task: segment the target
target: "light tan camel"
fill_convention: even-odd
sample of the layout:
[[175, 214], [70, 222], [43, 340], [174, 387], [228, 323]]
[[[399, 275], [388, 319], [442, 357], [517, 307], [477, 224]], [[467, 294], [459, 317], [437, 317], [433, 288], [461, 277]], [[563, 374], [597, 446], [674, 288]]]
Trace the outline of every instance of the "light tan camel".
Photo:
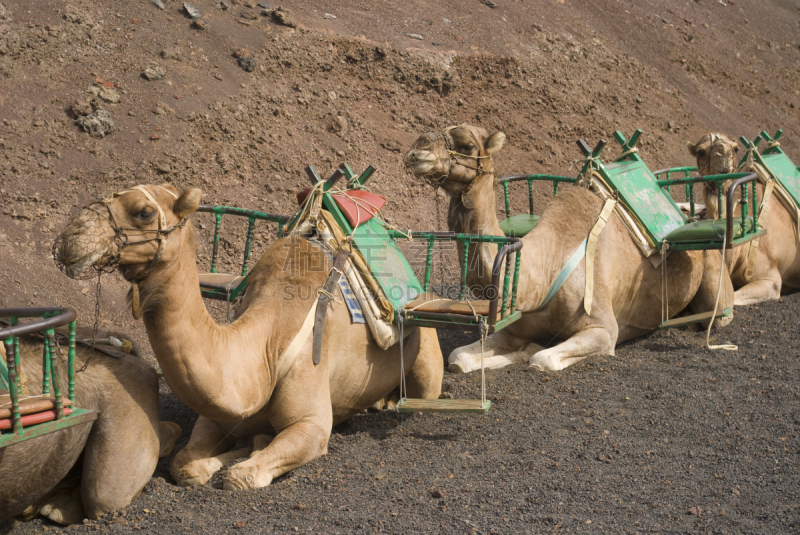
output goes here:
[[[89, 363], [84, 371], [76, 374], [76, 407], [97, 410], [97, 419], [92, 423], [79, 425], [31, 439], [0, 449], [0, 522], [21, 513], [29, 519], [40, 513], [56, 523], [67, 524], [79, 522], [86, 517], [95, 519], [113, 510], [126, 507], [139, 494], [152, 476], [159, 458], [170, 453], [181, 431], [175, 423], [158, 421], [158, 378], [155, 370], [146, 361], [132, 354], [114, 358], [98, 352], [92, 356], [89, 348], [78, 346], [76, 350], [76, 368], [80, 369], [88, 359]], [[26, 380], [29, 395], [41, 395], [42, 363], [42, 342], [29, 337], [23, 337], [20, 342], [21, 369]], [[59, 366], [61, 385], [67, 385], [66, 359]], [[93, 330], [78, 328], [78, 337], [91, 338]], [[97, 338], [108, 338], [109, 333], [100, 331]], [[0, 343], [0, 353], [5, 359], [5, 351]], [[82, 461], [75, 463], [82, 453]]]
[[[726, 253], [726, 261], [735, 290], [734, 305], [746, 305], [780, 298], [781, 292], [800, 287], [800, 256], [798, 252], [797, 224], [784, 206], [774, 193], [768, 203], [768, 210], [758, 219], [767, 232], [757, 241], [752, 241]], [[723, 134], [708, 133], [695, 143], [687, 142], [689, 152], [696, 158], [699, 175], [713, 175], [735, 172], [737, 165], [736, 154], [738, 150], [737, 143]], [[716, 183], [705, 183], [701, 189], [707, 209], [707, 218], [718, 218], [717, 187]], [[751, 276], [747, 276], [748, 257], [751, 247], [757, 247]], [[757, 187], [759, 203], [764, 199], [764, 187], [760, 182]], [[727, 191], [730, 181], [723, 184], [723, 192]], [[736, 215], [742, 213], [737, 207]]]
[[[599, 238], [594, 268], [594, 303], [590, 316], [584, 312], [585, 261], [581, 260], [549, 304], [537, 311], [552, 283], [594, 225], [603, 205], [602, 200], [586, 189], [576, 186], [562, 189], [546, 208], [538, 224], [523, 240], [517, 307], [522, 311], [522, 318], [487, 339], [485, 351], [486, 366], [496, 368], [515, 363], [528, 363], [528, 369], [559, 370], [593, 355], [614, 355], [616, 344], [642, 335], [656, 328], [662, 321], [662, 272], [642, 255], [619, 219], [612, 216]], [[414, 173], [442, 186], [450, 196], [448, 230], [460, 233], [502, 235], [496, 216], [495, 181], [492, 158], [503, 146], [506, 137], [501, 131], [490, 135], [483, 128], [462, 125], [440, 132], [426, 133], [419, 138], [405, 157], [406, 164]], [[714, 305], [720, 268], [719, 252], [672, 252], [667, 258], [669, 316], [673, 316], [689, 305], [696, 311], [711, 311]], [[492, 253], [489, 246], [470, 247], [469, 283], [486, 287], [490, 282]], [[467, 372], [480, 368], [480, 342], [454, 350], [449, 357], [449, 370], [457, 372]], [[719, 307], [727, 307], [732, 300], [732, 289], [726, 276]], [[550, 348], [555, 340], [562, 341]]]
[[[320, 365], [312, 363], [312, 336], [298, 335], [309, 319], [313, 323], [313, 303], [332, 266], [324, 252], [310, 242], [297, 237], [278, 239], [249, 273], [247, 289], [232, 324], [218, 324], [209, 316], [200, 293], [196, 263], [195, 233], [190, 222], [181, 223], [197, 209], [201, 198], [200, 189], [189, 189], [179, 194], [172, 186], [146, 186], [125, 192], [104, 204], [94, 204], [80, 214], [63, 233], [58, 257], [71, 273], [87, 269], [91, 263], [102, 265], [119, 252], [119, 268], [125, 278], [138, 284], [143, 320], [157, 360], [172, 391], [199, 414], [188, 445], [172, 460], [171, 473], [178, 485], [202, 485], [228, 462], [250, 454], [250, 458], [229, 468], [222, 478], [226, 490], [268, 486], [274, 478], [326, 454], [332, 426], [371, 406], [400, 383], [400, 347], [380, 350], [365, 324], [352, 324], [343, 298], [335, 301], [325, 323]], [[404, 360], [410, 396], [435, 399], [440, 395], [443, 363], [435, 329], [408, 329]], [[117, 250], [111, 219], [126, 234], [128, 245]], [[158, 241], [147, 241], [158, 228], [167, 229], [162, 254], [157, 257]], [[253, 447], [231, 449], [248, 438]], [[164, 226], [158, 222], [162, 208], [165, 219]]]

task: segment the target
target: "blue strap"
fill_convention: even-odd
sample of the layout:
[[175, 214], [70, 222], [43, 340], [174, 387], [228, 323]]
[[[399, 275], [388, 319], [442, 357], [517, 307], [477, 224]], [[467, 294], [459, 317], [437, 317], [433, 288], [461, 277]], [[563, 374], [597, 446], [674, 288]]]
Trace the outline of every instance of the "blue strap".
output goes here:
[[546, 307], [557, 293], [563, 284], [581, 260], [585, 256], [588, 240], [588, 236], [578, 247], [551, 285], [543, 301], [533, 312], [539, 311]]

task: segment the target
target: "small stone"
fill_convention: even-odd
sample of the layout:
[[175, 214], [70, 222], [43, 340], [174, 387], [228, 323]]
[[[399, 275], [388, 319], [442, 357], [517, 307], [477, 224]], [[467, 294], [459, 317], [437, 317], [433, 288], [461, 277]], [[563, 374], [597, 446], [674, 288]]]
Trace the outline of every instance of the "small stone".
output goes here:
[[177, 47], [170, 47], [165, 49], [160, 52], [160, 56], [165, 59], [172, 59], [177, 61], [181, 61], [181, 49]]
[[443, 498], [444, 494], [440, 489], [435, 489], [430, 492], [431, 497], [437, 499]]
[[207, 30], [209, 26], [208, 25], [205, 21], [198, 19], [197, 19], [193, 21], [192, 25], [195, 29], [202, 30]]
[[238, 48], [240, 49], [236, 49], [233, 53], [233, 57], [238, 58], [245, 57], [249, 57], [252, 55], [248, 49], [244, 48]]
[[110, 88], [103, 87], [98, 90], [97, 96], [102, 100], [109, 103], [119, 104], [120, 98], [119, 94], [115, 90]]
[[406, 35], [408, 36], [407, 37], [418, 40], [422, 40], [424, 39], [422, 35], [411, 33]]
[[142, 75], [147, 79], [152, 81], [155, 80], [159, 80], [164, 78], [166, 74], [166, 69], [158, 65], [150, 65], [143, 71]]
[[108, 112], [102, 109], [98, 109], [92, 113], [83, 117], [78, 118], [76, 122], [80, 126], [93, 137], [101, 138], [107, 135], [113, 131], [115, 127], [115, 123]]
[[272, 6], [270, 4], [263, 2], [257, 4], [258, 6], [259, 7], [266, 10], [271, 10], [272, 8]]
[[217, 8], [223, 11], [227, 10], [230, 6], [226, 2], [222, 1], [217, 3]]
[[163, 10], [165, 9], [165, 5], [163, 4], [162, 0], [153, 0], [153, 5], [155, 5], [158, 9]]
[[85, 287], [81, 289], [81, 293], [84, 295], [88, 294], [89, 290], [89, 288], [87, 287]]
[[193, 6], [185, 2], [183, 4], [184, 9], [189, 16], [193, 19], [198, 19], [202, 16], [199, 10]]
[[690, 508], [687, 512], [687, 514], [688, 514], [700, 517], [702, 514], [702, 508], [699, 506], [698, 506]]
[[240, 67], [247, 72], [251, 72], [256, 68], [257, 62], [255, 58], [249, 57], [239, 57], [237, 62]]
[[338, 18], [334, 15], [329, 13], [325, 13], [323, 17], [325, 19], [335, 19]]
[[77, 101], [73, 103], [71, 107], [71, 111], [75, 114], [76, 117], [80, 117], [85, 116], [90, 114], [94, 111], [91, 104], [91, 101], [87, 100], [82, 101]]
[[293, 28], [297, 28], [297, 22], [289, 15], [289, 11], [279, 6], [279, 7], [267, 12], [271, 17], [275, 21], [285, 26]]
[[493, 9], [497, 7], [497, 5], [494, 1], [490, 0], [483, 0], [482, 3], [483, 4]]

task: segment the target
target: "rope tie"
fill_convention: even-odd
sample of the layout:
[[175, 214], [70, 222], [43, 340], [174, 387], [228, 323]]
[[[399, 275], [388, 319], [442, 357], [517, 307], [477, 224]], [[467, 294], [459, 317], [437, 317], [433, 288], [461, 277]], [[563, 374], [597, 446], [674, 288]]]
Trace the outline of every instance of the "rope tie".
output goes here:
[[615, 161], [617, 162], [621, 161], [632, 154], [637, 153], [638, 153], [638, 148], [636, 147], [633, 147], [629, 148], [623, 152], [617, 157]]
[[720, 295], [721, 295], [723, 275], [723, 270], [725, 270], [725, 252], [727, 236], [727, 232], [723, 238], [723, 243], [721, 251], [721, 257], [720, 272], [718, 282], [718, 288], [713, 313], [708, 326], [706, 344], [708, 349], [711, 350], [722, 349], [735, 351], [738, 350], [738, 346], [729, 343], [717, 345], [710, 345], [710, 333], [717, 313]]

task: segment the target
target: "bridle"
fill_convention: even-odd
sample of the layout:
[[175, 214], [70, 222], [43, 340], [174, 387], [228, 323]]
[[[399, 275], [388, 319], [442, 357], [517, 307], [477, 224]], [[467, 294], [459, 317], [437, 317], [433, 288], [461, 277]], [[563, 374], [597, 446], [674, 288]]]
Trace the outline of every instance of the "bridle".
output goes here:
[[[115, 235], [114, 242], [117, 248], [116, 255], [105, 264], [104, 268], [118, 265], [122, 249], [132, 245], [137, 245], [154, 241], [158, 242], [156, 253], [145, 268], [137, 274], [136, 281], [141, 280], [146, 277], [159, 262], [164, 252], [168, 235], [175, 230], [184, 227], [189, 218], [185, 218], [178, 223], [167, 228], [165, 215], [161, 206], [142, 184], [128, 190], [114, 193], [108, 198], [92, 202], [89, 207], [96, 204], [104, 206], [108, 212], [109, 218], [105, 218], [111, 225]], [[111, 201], [131, 191], [139, 191], [151, 202], [156, 206], [159, 214], [158, 223], [158, 229], [141, 229], [120, 227], [117, 223], [111, 208]], [[137, 232], [145, 234], [154, 234], [154, 237], [134, 241], [130, 240], [126, 232]], [[179, 195], [161, 186], [157, 187], [167, 192], [177, 200]]]
[[[91, 203], [90, 207], [95, 204], [104, 205], [109, 215], [107, 219], [115, 233], [114, 242], [117, 248], [116, 255], [103, 266], [104, 270], [118, 265], [122, 249], [128, 246], [157, 241], [157, 249], [154, 256], [143, 270], [139, 271], [131, 282], [132, 298], [132, 315], [137, 320], [142, 318], [138, 283], [144, 279], [160, 261], [166, 247], [167, 238], [174, 230], [184, 227], [189, 218], [184, 218], [179, 222], [167, 228], [165, 215], [161, 206], [142, 184], [127, 190], [113, 194], [108, 198]], [[117, 225], [111, 206], [112, 200], [132, 191], [139, 191], [151, 202], [156, 206], [159, 214], [158, 223], [158, 229], [146, 229], [124, 228]], [[155, 234], [151, 237], [131, 242], [126, 232], [139, 232], [145, 234]], [[157, 186], [177, 200], [179, 195], [161, 186]], [[92, 209], [99, 215], [99, 211]]]
[[[452, 139], [450, 132], [459, 126], [449, 126], [442, 132], [436, 132], [436, 136], [444, 142], [449, 159], [447, 172], [438, 177], [430, 177], [437, 185], [441, 185], [450, 175], [454, 166], [459, 165], [468, 169], [476, 171], [479, 175], [487, 172], [483, 167], [482, 160], [491, 158], [491, 155], [482, 155], [483, 147], [476, 137], [473, 131], [469, 127], [467, 129], [478, 147], [478, 156], [465, 155], [454, 150]], [[476, 167], [469, 166], [463, 163], [458, 160], [459, 157], [469, 159], [476, 159]]]

